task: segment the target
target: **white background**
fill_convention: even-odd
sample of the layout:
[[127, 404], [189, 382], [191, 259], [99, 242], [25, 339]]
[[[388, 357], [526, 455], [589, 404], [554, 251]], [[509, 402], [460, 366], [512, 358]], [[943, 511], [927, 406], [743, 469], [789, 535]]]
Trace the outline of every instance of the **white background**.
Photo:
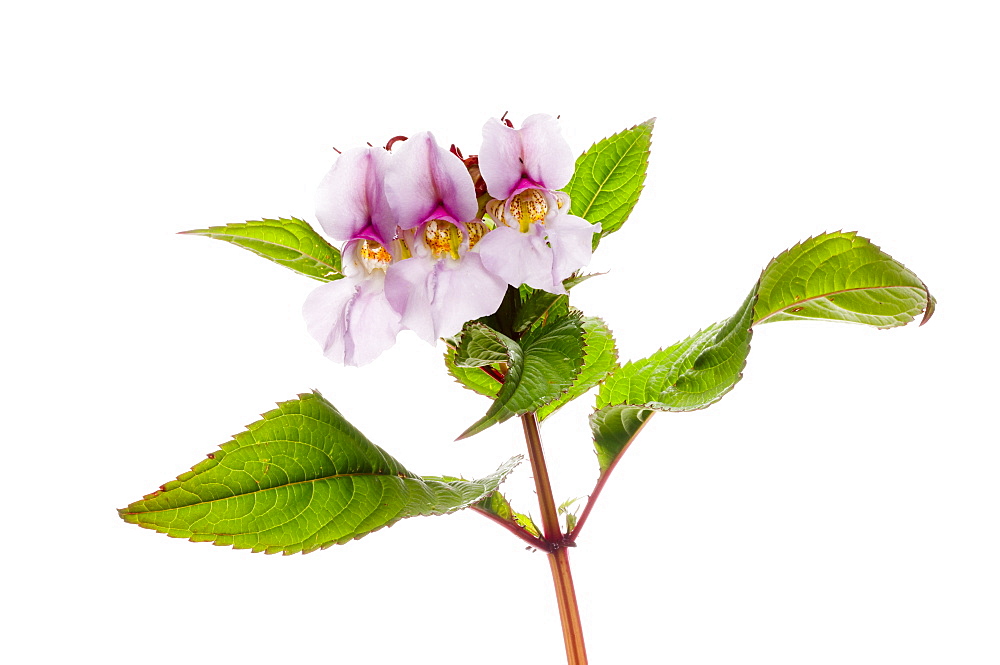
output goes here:
[[[1000, 663], [1000, 454], [996, 429], [995, 263], [998, 213], [998, 24], [990, 2], [672, 3], [645, 6], [620, 0], [603, 4], [425, 3], [188, 3], [33, 3], [0, 15], [3, 254], [3, 451], [4, 651], [7, 662], [206, 663], [219, 661], [560, 663], [564, 656], [546, 558], [475, 514], [413, 519], [342, 547], [304, 556], [268, 556], [176, 540], [124, 524], [114, 511], [178, 475], [276, 402], [316, 387], [371, 438], [417, 473], [482, 475], [522, 448], [516, 420], [457, 444], [452, 438], [483, 413], [488, 403], [447, 379], [438, 352], [407, 334], [374, 364], [359, 370], [328, 363], [305, 332], [299, 308], [314, 282], [231, 246], [174, 232], [270, 216], [313, 217], [313, 192], [340, 149], [425, 130], [474, 154], [484, 119], [507, 112], [516, 122], [535, 111], [557, 114], [574, 149], [657, 115], [647, 189], [626, 228], [603, 244], [591, 267], [610, 272], [573, 292], [577, 306], [606, 319], [617, 335], [623, 360], [641, 357], [734, 312], [770, 256], [823, 230], [858, 230], [917, 272], [941, 301], [931, 324], [885, 332], [838, 324], [778, 324], [758, 330], [743, 382], [716, 407], [693, 414], [657, 416], [617, 470], [572, 555], [592, 663], [964, 663]], [[592, 400], [585, 397], [543, 430], [559, 499], [588, 494], [597, 475], [585, 422]], [[536, 513], [526, 465], [506, 487], [517, 507]]]

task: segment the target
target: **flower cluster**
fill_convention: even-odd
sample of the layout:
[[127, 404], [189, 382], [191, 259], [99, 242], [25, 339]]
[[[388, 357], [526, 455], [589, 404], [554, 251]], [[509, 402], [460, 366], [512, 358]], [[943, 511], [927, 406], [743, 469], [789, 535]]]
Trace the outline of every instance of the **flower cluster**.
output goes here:
[[[318, 191], [317, 219], [333, 239], [345, 242], [342, 252], [344, 278], [321, 285], [308, 297], [303, 309], [309, 332], [321, 344], [328, 359], [350, 365], [366, 365], [394, 343], [398, 332], [407, 328], [432, 344], [439, 337], [455, 335], [466, 322], [496, 312], [509, 286], [525, 285], [555, 293], [566, 293], [562, 282], [590, 260], [593, 234], [601, 227], [569, 214], [569, 196], [559, 191], [571, 178], [575, 159], [554, 118], [539, 114], [528, 117], [520, 130], [493, 118], [484, 125], [480, 155], [465, 160], [438, 145], [432, 134], [426, 131], [383, 148], [356, 149], [343, 153], [323, 180]], [[491, 199], [481, 212], [475, 183], [480, 176]]]

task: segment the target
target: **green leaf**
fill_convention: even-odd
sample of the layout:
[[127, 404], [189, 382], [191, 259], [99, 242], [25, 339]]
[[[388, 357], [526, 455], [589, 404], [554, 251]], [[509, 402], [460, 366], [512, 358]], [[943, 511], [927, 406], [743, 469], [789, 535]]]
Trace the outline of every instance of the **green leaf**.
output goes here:
[[566, 533], [571, 533], [576, 526], [577, 522], [579, 506], [574, 507], [578, 502], [582, 500], [582, 496], [565, 500], [558, 508], [556, 512], [560, 515], [565, 515]]
[[647, 358], [626, 364], [605, 380], [598, 394], [596, 411], [591, 415], [591, 425], [602, 474], [607, 472], [654, 411], [688, 411], [707, 407], [720, 399], [739, 382], [750, 349], [751, 327], [759, 323], [810, 318], [860, 323], [883, 328], [904, 325], [924, 311], [923, 324], [933, 312], [935, 301], [918, 277], [868, 241], [852, 233], [836, 232], [813, 237], [776, 257], [765, 268], [757, 284], [733, 316]]
[[641, 360], [627, 363], [606, 380], [598, 394], [598, 406], [618, 404], [649, 405], [661, 411], [688, 411], [703, 408], [718, 400], [733, 387], [740, 377], [749, 349], [753, 309], [756, 293], [754, 288], [735, 315], [711, 326], [682, 341]]
[[923, 324], [933, 315], [935, 303], [926, 286], [916, 275], [866, 239], [853, 232], [840, 231], [820, 235], [800, 243], [772, 260], [762, 273], [754, 323], [811, 319], [836, 320], [887, 328], [904, 325], [924, 311]]
[[332, 246], [305, 221], [295, 218], [251, 221], [182, 232], [182, 234], [201, 235], [225, 241], [244, 248], [281, 265], [319, 281], [327, 282], [342, 278], [340, 251]]
[[514, 329], [516, 333], [521, 333], [533, 326], [538, 320], [543, 320], [551, 313], [557, 315], [565, 315], [568, 311], [568, 296], [564, 294], [555, 294], [539, 289], [531, 289], [522, 285], [522, 289], [528, 288], [529, 293], [518, 310], [514, 320]]
[[532, 329], [518, 342], [496, 333], [503, 340], [508, 352], [508, 371], [496, 399], [484, 417], [471, 426], [457, 438], [462, 439], [478, 433], [493, 425], [535, 410], [556, 399], [572, 385], [582, 366], [584, 352], [583, 345], [583, 327], [580, 315], [572, 314]]
[[124, 520], [171, 536], [270, 553], [305, 553], [350, 541], [411, 516], [446, 514], [472, 505], [495, 490], [520, 459], [512, 459], [491, 475], [477, 481], [426, 479], [413, 474], [348, 423], [337, 410], [317, 393], [300, 395], [298, 399], [282, 403], [187, 472], [119, 512]]
[[455, 358], [455, 363], [458, 367], [469, 368], [477, 368], [489, 366], [499, 363], [507, 362], [509, 353], [508, 344], [512, 342], [509, 338], [483, 324], [474, 322], [466, 325], [462, 331]]
[[603, 320], [597, 317], [583, 317], [582, 322], [584, 333], [585, 353], [583, 367], [568, 391], [552, 402], [538, 409], [537, 415], [540, 421], [571, 401], [582, 395], [605, 379], [607, 375], [618, 367], [618, 356], [613, 335]]
[[[513, 328], [516, 333], [522, 333], [538, 323], [548, 319], [567, 315], [569, 311], [569, 294], [554, 294], [541, 289], [534, 289], [526, 285], [520, 285], [519, 290], [522, 302], [514, 318]], [[595, 273], [572, 276], [563, 281], [563, 286], [568, 290], [589, 279], [604, 273]]]
[[476, 508], [482, 511], [493, 515], [504, 521], [509, 522], [522, 528], [535, 537], [541, 537], [541, 532], [528, 515], [514, 511], [509, 502], [500, 492], [496, 491], [476, 504]]
[[[495, 398], [502, 384], [496, 379], [485, 372], [482, 367], [462, 367], [457, 364], [457, 348], [449, 347], [445, 357], [446, 367], [449, 373], [458, 383], [475, 392], [491, 399]], [[493, 370], [499, 373], [499, 368], [493, 367]]]
[[603, 231], [593, 239], [595, 249], [601, 238], [618, 230], [628, 218], [640, 195], [646, 175], [654, 118], [634, 127], [599, 141], [577, 159], [574, 174], [570, 182], [564, 190], [571, 197], [571, 213], [593, 223], [600, 223]]
[[597, 409], [591, 417], [591, 425], [602, 473], [606, 471], [635, 435], [653, 411], [688, 411], [704, 408], [717, 401], [739, 381], [750, 347], [752, 314], [756, 288], [746, 299], [735, 315], [647, 358], [626, 364], [607, 379], [598, 392]]
[[609, 405], [598, 408], [590, 417], [590, 423], [598, 459], [601, 475], [607, 473], [625, 449], [637, 435], [654, 410], [650, 408], [624, 404], [626, 405]]

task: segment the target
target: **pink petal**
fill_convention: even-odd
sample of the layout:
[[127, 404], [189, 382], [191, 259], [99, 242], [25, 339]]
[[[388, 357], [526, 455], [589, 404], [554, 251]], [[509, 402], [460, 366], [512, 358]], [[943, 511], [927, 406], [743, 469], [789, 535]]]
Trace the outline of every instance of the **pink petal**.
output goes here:
[[545, 224], [547, 238], [553, 253], [552, 277], [560, 283], [589, 262], [592, 256], [593, 235], [601, 229], [600, 224], [592, 224], [581, 218], [564, 213], [557, 213], [548, 217]]
[[525, 119], [519, 132], [522, 146], [523, 169], [528, 178], [545, 189], [558, 190], [566, 186], [572, 176], [575, 165], [575, 159], [569, 144], [562, 136], [558, 121], [554, 117], [544, 114], [535, 114]]
[[487, 185], [489, 194], [495, 199], [506, 199], [510, 197], [520, 181], [523, 173], [521, 136], [517, 131], [495, 118], [490, 118], [482, 128], [483, 140], [479, 156], [479, 165], [481, 174]]
[[438, 260], [416, 257], [391, 265], [386, 277], [386, 295], [393, 307], [402, 314], [402, 324], [432, 344], [439, 338], [457, 334], [466, 322], [495, 312], [503, 299], [507, 286], [506, 282], [486, 270], [477, 254], [465, 254], [459, 261], [447, 258]]
[[399, 315], [390, 306], [383, 291], [384, 276], [379, 271], [365, 279], [346, 278], [321, 285], [308, 296], [302, 309], [309, 334], [320, 343], [327, 358], [346, 365], [359, 366], [367, 364], [393, 345], [401, 328]]
[[546, 244], [544, 227], [540, 224], [532, 224], [528, 233], [522, 233], [517, 229], [500, 226], [486, 234], [475, 247], [486, 269], [503, 279], [510, 285], [517, 286], [523, 283], [533, 287], [560, 294], [566, 293], [561, 281], [553, 278], [553, 267], [554, 261], [553, 250]]
[[401, 143], [394, 153], [391, 166], [386, 176], [386, 189], [390, 204], [396, 212], [399, 226], [404, 229], [413, 228], [429, 220], [446, 216], [451, 217], [450, 221], [467, 222], [475, 218], [478, 208], [473, 181], [462, 161], [456, 155], [438, 146], [431, 132], [422, 132]]
[[317, 218], [328, 235], [337, 240], [348, 240], [358, 235], [365, 227], [372, 225], [380, 236], [379, 241], [384, 243], [392, 239], [395, 232], [396, 222], [385, 195], [383, 180], [391, 158], [390, 154], [382, 148], [361, 148], [348, 151], [341, 155], [321, 182], [317, 194]]

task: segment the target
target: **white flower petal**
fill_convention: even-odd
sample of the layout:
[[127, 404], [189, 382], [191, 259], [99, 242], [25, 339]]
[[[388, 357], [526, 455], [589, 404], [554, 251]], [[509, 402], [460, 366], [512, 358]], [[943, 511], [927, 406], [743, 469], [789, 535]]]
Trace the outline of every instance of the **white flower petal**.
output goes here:
[[386, 198], [383, 183], [386, 170], [391, 160], [390, 154], [382, 148], [360, 148], [347, 151], [341, 155], [324, 178], [317, 191], [316, 212], [317, 218], [328, 235], [337, 240], [348, 240], [356, 236], [370, 224], [381, 234], [380, 242], [391, 240], [396, 228], [395, 218]]
[[479, 164], [480, 172], [487, 185], [489, 194], [496, 199], [507, 199], [520, 181], [523, 172], [521, 139], [519, 133], [496, 118], [491, 118], [485, 124], [482, 131], [483, 141], [479, 156]]
[[553, 278], [554, 257], [552, 248], [546, 243], [543, 225], [533, 223], [527, 233], [522, 233], [517, 229], [500, 226], [486, 234], [476, 247], [487, 270], [500, 277], [513, 286], [524, 284], [554, 293], [566, 293], [561, 281]]
[[530, 180], [549, 190], [559, 190], [569, 183], [575, 167], [575, 158], [567, 141], [562, 137], [558, 120], [550, 115], [536, 114], [525, 119], [519, 132], [522, 146], [522, 155], [524, 162], [524, 172]]
[[547, 218], [545, 225], [549, 244], [552, 248], [554, 259], [552, 269], [552, 277], [560, 283], [589, 262], [592, 256], [593, 235], [601, 229], [600, 224], [592, 224], [581, 218], [565, 213], [558, 213]]
[[434, 343], [438, 338], [453, 335], [460, 331], [465, 322], [491, 314], [499, 307], [506, 291], [507, 283], [485, 269], [478, 254], [465, 254], [459, 261], [444, 257], [438, 260], [416, 257], [393, 264], [387, 272], [385, 288], [388, 300], [402, 316], [402, 324], [430, 343]]
[[466, 167], [456, 155], [438, 145], [430, 132], [422, 132], [401, 143], [396, 149], [386, 176], [386, 189], [389, 202], [397, 214], [398, 225], [404, 229], [410, 229], [434, 218], [440, 209], [459, 222], [472, 221], [478, 210], [474, 184]]
[[310, 335], [320, 343], [327, 358], [346, 365], [359, 366], [367, 364], [395, 343], [396, 336], [401, 329], [399, 314], [389, 305], [383, 289], [384, 275], [379, 271], [365, 279], [346, 278], [324, 284], [315, 289], [307, 298], [302, 310]]

